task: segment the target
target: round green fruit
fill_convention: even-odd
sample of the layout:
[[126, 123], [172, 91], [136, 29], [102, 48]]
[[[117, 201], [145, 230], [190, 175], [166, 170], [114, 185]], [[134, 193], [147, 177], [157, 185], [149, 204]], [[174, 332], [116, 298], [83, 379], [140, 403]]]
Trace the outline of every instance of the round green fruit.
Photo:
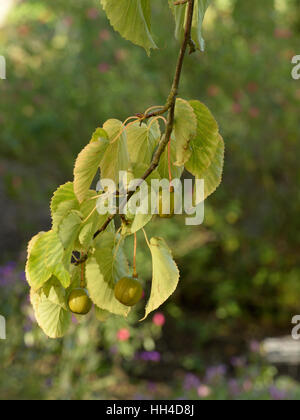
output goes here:
[[74, 289], [70, 294], [68, 300], [68, 305], [71, 312], [75, 314], [82, 315], [86, 315], [91, 310], [92, 306], [92, 302], [88, 296], [86, 291], [84, 289], [80, 288], [78, 289]]
[[165, 202], [164, 195], [167, 195], [168, 191], [162, 192], [164, 191], [160, 190], [158, 198], [158, 211], [159, 217], [164, 218], [169, 218], [173, 217], [175, 209], [175, 193], [173, 188], [169, 193], [170, 195], [170, 205], [169, 212], [165, 212], [168, 211], [168, 204], [169, 203]]
[[114, 290], [115, 296], [118, 301], [124, 305], [129, 306], [134, 306], [139, 302], [142, 297], [143, 293], [143, 289], [140, 283], [136, 278], [130, 277], [122, 277], [117, 283]]

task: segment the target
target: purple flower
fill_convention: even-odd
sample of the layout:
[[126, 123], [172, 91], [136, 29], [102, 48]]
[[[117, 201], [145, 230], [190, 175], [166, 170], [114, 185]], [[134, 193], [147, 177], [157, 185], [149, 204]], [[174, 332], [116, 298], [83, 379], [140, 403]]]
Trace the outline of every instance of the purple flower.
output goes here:
[[205, 377], [207, 382], [209, 383], [224, 376], [225, 375], [227, 370], [225, 365], [216, 365], [218, 366], [214, 366], [210, 367], [207, 369]]
[[110, 69], [110, 65], [108, 63], [102, 62], [104, 63], [100, 63], [98, 66], [98, 68], [99, 72], [103, 73], [107, 73]]
[[148, 396], [147, 398], [145, 395], [138, 393], [134, 395], [133, 399], [136, 400], [148, 400]]
[[185, 376], [184, 380], [183, 387], [186, 391], [188, 391], [192, 389], [197, 389], [200, 385], [201, 383], [199, 379], [195, 374], [191, 373], [187, 373]]
[[277, 400], [285, 400], [287, 396], [285, 391], [283, 390], [281, 390], [274, 386], [272, 386], [269, 388], [269, 392], [272, 399]]
[[116, 346], [111, 346], [109, 350], [109, 352], [113, 355], [117, 354], [118, 352], [118, 347]]
[[161, 356], [159, 352], [155, 351], [143, 351], [145, 352], [141, 352], [139, 356], [140, 358], [141, 359], [145, 361], [158, 362], [161, 360]]
[[260, 351], [260, 343], [257, 341], [256, 340], [252, 340], [249, 345], [250, 351], [253, 353], [259, 353]]
[[149, 381], [147, 385], [149, 392], [154, 393], [156, 392], [157, 388], [156, 384], [150, 381]]
[[16, 267], [16, 263], [14, 262], [9, 262], [4, 266], [0, 267], [0, 288], [1, 286], [3, 287], [11, 285], [15, 283], [16, 279], [14, 275]]
[[28, 318], [23, 328], [25, 333], [31, 331], [32, 329], [32, 324], [33, 324], [31, 319]]
[[233, 396], [237, 396], [240, 392], [240, 387], [237, 380], [233, 379], [231, 379], [228, 381], [228, 385], [229, 393]]
[[47, 378], [45, 381], [45, 385], [48, 389], [49, 388], [51, 387], [53, 383], [52, 378]]

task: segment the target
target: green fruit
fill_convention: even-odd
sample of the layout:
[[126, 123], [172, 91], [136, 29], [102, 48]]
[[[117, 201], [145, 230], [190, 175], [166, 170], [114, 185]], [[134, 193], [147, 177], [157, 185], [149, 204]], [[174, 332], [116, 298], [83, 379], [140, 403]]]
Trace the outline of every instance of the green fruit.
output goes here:
[[[163, 211], [168, 211], [168, 203], [165, 203], [164, 199], [164, 195], [168, 194], [167, 193], [160, 190], [158, 200], [158, 211], [159, 217], [164, 218], [169, 218], [173, 217], [175, 209], [175, 193], [173, 188], [169, 193], [170, 195], [170, 211], [167, 213]], [[164, 208], [165, 206], [166, 208], [166, 209]]]
[[130, 277], [122, 277], [118, 282], [115, 287], [114, 292], [117, 300], [124, 305], [129, 306], [133, 306], [139, 302], [142, 297], [143, 289], [140, 283], [137, 279]]
[[92, 306], [92, 302], [88, 296], [86, 291], [84, 289], [80, 288], [78, 289], [74, 289], [70, 294], [68, 300], [68, 305], [71, 312], [75, 314], [82, 315], [86, 315], [90, 311]]

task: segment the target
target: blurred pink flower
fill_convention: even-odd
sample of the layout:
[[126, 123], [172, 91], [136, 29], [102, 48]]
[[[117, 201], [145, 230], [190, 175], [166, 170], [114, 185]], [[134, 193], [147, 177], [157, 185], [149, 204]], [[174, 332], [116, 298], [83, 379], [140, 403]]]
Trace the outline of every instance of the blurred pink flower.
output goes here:
[[250, 50], [253, 56], [254, 55], [255, 55], [260, 52], [260, 46], [257, 44], [253, 44], [250, 46]]
[[208, 386], [204, 385], [200, 385], [197, 390], [198, 395], [202, 398], [206, 398], [211, 394], [211, 390]]
[[98, 69], [101, 73], [105, 73], [109, 71], [110, 69], [110, 65], [108, 63], [102, 62], [104, 63], [100, 63], [98, 67]]
[[245, 380], [243, 384], [243, 388], [245, 392], [249, 392], [252, 389], [253, 385], [251, 380], [247, 379], [248, 380]]
[[73, 23], [73, 18], [70, 16], [66, 16], [63, 21], [66, 26], [70, 27]]
[[249, 114], [251, 118], [258, 118], [260, 114], [260, 110], [259, 109], [255, 107], [251, 107], [249, 111]]
[[117, 339], [120, 341], [127, 341], [130, 337], [130, 333], [128, 329], [124, 328], [123, 328], [119, 330], [117, 334]]
[[255, 82], [249, 82], [247, 86], [248, 91], [252, 93], [256, 92], [257, 91], [259, 87], [257, 83]]
[[24, 37], [28, 35], [30, 32], [30, 28], [29, 26], [24, 24], [25, 25], [22, 25], [18, 27], [18, 31], [19, 35], [24, 36]]
[[98, 18], [98, 9], [96, 8], [91, 8], [87, 10], [86, 14], [89, 19], [94, 20]]
[[242, 91], [237, 89], [234, 93], [233, 95], [235, 99], [237, 102], [240, 101], [243, 96], [243, 92]]
[[257, 341], [256, 340], [252, 340], [249, 345], [250, 351], [253, 353], [259, 353], [260, 351], [260, 343]]
[[212, 97], [217, 97], [220, 92], [220, 90], [218, 86], [216, 85], [210, 85], [207, 90], [208, 95]]
[[240, 104], [236, 102], [232, 105], [232, 112], [237, 114], [241, 112], [242, 110], [242, 108]]
[[106, 41], [110, 40], [111, 36], [110, 32], [106, 29], [104, 29], [99, 32], [99, 37], [102, 41]]
[[157, 312], [159, 313], [156, 313], [153, 317], [153, 323], [158, 326], [163, 326], [165, 323], [165, 317], [163, 313]]
[[274, 32], [274, 34], [275, 38], [280, 39], [288, 39], [290, 38], [292, 34], [290, 30], [286, 28], [276, 28]]
[[115, 54], [115, 57], [117, 61], [125, 61], [127, 59], [128, 55], [128, 54], [127, 50], [122, 49], [118, 49]]

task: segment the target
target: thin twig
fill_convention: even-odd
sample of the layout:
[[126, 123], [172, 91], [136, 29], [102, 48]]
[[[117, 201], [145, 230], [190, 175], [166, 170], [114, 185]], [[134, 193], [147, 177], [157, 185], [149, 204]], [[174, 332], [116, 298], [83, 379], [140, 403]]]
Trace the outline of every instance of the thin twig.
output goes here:
[[[191, 32], [193, 17], [195, 0], [188, 0], [187, 16], [184, 37], [180, 50], [172, 86], [166, 105], [160, 110], [146, 115], [143, 119], [147, 119], [156, 116], [162, 115], [169, 110], [165, 135], [162, 138], [154, 155], [150, 166], [141, 178], [141, 182], [137, 187], [141, 185], [143, 181], [147, 179], [157, 167], [161, 157], [169, 141], [173, 129], [176, 100], [181, 77], [184, 60], [186, 54], [187, 48], [190, 44], [191, 40]], [[95, 233], [94, 238], [95, 238], [107, 228], [111, 221], [115, 218], [116, 214], [111, 214], [101, 228]], [[127, 196], [127, 202], [134, 195], [135, 191], [130, 191]]]
[[186, 4], [188, 1], [189, 0], [179, 0], [175, 2], [174, 1], [174, 6]]

